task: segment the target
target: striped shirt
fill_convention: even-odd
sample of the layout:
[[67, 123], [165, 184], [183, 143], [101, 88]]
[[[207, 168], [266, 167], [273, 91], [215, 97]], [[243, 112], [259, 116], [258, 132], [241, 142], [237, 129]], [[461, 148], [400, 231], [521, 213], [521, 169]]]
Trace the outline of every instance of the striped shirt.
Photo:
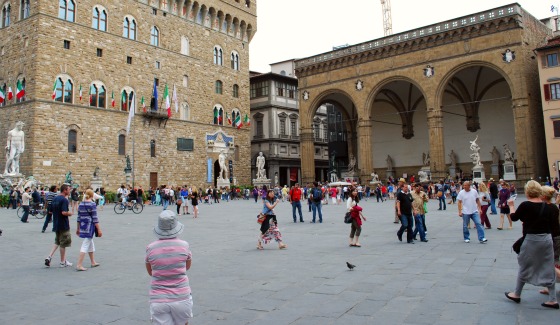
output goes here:
[[192, 254], [189, 248], [189, 244], [185, 241], [173, 237], [172, 239], [158, 240], [147, 245], [145, 262], [150, 264], [152, 269], [152, 276], [150, 292], [150, 302], [160, 303], [182, 301], [188, 299], [191, 292], [189, 281], [186, 271], [186, 262], [192, 258]]

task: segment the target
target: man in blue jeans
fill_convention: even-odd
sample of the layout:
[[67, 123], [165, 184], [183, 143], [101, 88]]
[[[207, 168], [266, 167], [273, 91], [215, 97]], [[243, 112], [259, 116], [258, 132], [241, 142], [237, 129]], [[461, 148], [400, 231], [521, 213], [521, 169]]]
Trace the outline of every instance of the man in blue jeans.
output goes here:
[[414, 185], [414, 189], [411, 194], [413, 199], [412, 205], [415, 225], [415, 228], [413, 234], [413, 239], [416, 240], [416, 235], [420, 232], [420, 240], [423, 242], [429, 242], [426, 238], [425, 227], [425, 216], [424, 203], [428, 202], [428, 198], [426, 194], [422, 190], [422, 185], [418, 183]]
[[471, 190], [471, 183], [467, 181], [463, 183], [463, 190], [461, 190], [458, 196], [458, 214], [463, 220], [463, 234], [465, 243], [470, 243], [470, 233], [468, 227], [469, 220], [472, 219], [476, 227], [479, 241], [482, 245], [487, 242], [480, 220], [481, 208], [481, 204], [476, 190]]
[[446, 201], [445, 193], [447, 189], [447, 185], [445, 184], [444, 184], [443, 180], [440, 180], [440, 182], [437, 186], [437, 193], [439, 202], [439, 206], [438, 210], [442, 210], [442, 206], [444, 211], [445, 210], [446, 210]]
[[290, 190], [289, 195], [289, 199], [292, 205], [293, 221], [295, 223], [297, 222], [296, 215], [296, 208], [298, 209], [300, 222], [304, 222], [302, 214], [301, 202], [302, 192], [300, 188], [298, 183], [296, 183], [293, 189]]
[[403, 182], [401, 188], [401, 192], [399, 192], [396, 198], [397, 214], [401, 222], [401, 226], [397, 234], [398, 239], [402, 242], [402, 236], [406, 228], [407, 234], [407, 243], [414, 244], [413, 237], [413, 232], [412, 225], [413, 227], [412, 206], [413, 198], [409, 192], [408, 185]]
[[489, 186], [488, 186], [490, 194], [490, 199], [491, 197], [490, 203], [491, 213], [489, 214], [493, 214], [496, 215], [497, 213], [496, 206], [495, 202], [498, 197], [498, 188], [496, 183], [495, 183], [493, 178], [490, 178], [489, 181]]
[[321, 212], [322, 202], [321, 204], [323, 197], [322, 191], [318, 184], [318, 182], [313, 183], [314, 187], [311, 191], [311, 197], [312, 201], [311, 204], [313, 215], [313, 217], [311, 223], [315, 223], [316, 217], [316, 213], [318, 210], [319, 219], [319, 223], [322, 223], [322, 210]]

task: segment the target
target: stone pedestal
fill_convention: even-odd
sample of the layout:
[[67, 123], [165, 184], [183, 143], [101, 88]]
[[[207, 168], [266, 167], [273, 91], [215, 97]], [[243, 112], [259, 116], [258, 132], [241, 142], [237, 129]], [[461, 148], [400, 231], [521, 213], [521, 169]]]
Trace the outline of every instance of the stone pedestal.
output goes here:
[[231, 188], [231, 184], [229, 180], [230, 179], [227, 179], [217, 178], [217, 188], [222, 188], [224, 187]]
[[395, 170], [393, 169], [389, 170], [387, 170], [386, 173], [386, 179], [393, 178], [391, 179], [395, 179]]
[[90, 185], [94, 192], [98, 189], [102, 187], [102, 183], [101, 179], [97, 178], [92, 178], [91, 182], [90, 180]]
[[269, 179], [263, 178], [259, 178], [257, 179], [253, 179], [253, 185], [257, 187], [264, 186], [266, 186], [269, 190], [270, 188], [271, 180]]
[[353, 172], [345, 172], [341, 173], [341, 177], [343, 181], [347, 181], [350, 180], [350, 182], [359, 182], [359, 175], [357, 172], [351, 171]]
[[131, 172], [125, 172], [125, 176], [126, 184], [131, 184], [132, 174]]
[[452, 178], [456, 178], [455, 177], [457, 173], [457, 168], [454, 166], [450, 166], [449, 169], [449, 174]]
[[516, 180], [515, 166], [513, 162], [505, 162], [503, 165], [504, 171], [503, 175], [503, 179], [506, 181], [511, 181]]
[[473, 181], [479, 183], [480, 183], [486, 180], [484, 169], [485, 168], [481, 165], [482, 166], [477, 166], [473, 167]]
[[491, 167], [491, 176], [496, 179], [498, 179], [500, 178], [499, 175], [500, 174], [499, 169], [499, 164], [492, 164]]

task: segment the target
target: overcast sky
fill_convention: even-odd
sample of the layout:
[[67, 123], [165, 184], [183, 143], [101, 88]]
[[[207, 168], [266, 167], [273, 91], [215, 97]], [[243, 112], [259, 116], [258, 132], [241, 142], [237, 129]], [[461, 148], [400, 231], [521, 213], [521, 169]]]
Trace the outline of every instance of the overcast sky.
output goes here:
[[[250, 70], [261, 72], [270, 72], [269, 64], [294, 58], [302, 58], [329, 51], [335, 46], [359, 43], [383, 37], [382, 9], [380, 0], [346, 0], [342, 1], [326, 0], [257, 0], [257, 32], [250, 44]], [[513, 1], [495, 0], [469, 0], [465, 1], [445, 0], [391, 0], [392, 24], [393, 34], [398, 33], [443, 21], [513, 3]], [[527, 11], [539, 19], [556, 15], [550, 11], [551, 5], [560, 6], [560, 0], [521, 0], [517, 2]]]

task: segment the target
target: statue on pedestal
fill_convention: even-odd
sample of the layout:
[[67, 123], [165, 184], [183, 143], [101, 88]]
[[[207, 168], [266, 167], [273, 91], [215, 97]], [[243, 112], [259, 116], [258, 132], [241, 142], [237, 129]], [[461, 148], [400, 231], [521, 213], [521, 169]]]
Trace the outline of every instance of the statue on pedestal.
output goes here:
[[499, 164], [500, 158], [500, 154], [496, 147], [494, 146], [491, 152], [492, 158], [492, 164], [496, 165]]
[[388, 155], [386, 159], [387, 170], [392, 171], [394, 166], [393, 163], [393, 161], [390, 155]]
[[72, 172], [70, 170], [65, 176], [65, 183], [68, 184], [73, 184]]
[[372, 179], [371, 183], [380, 183], [380, 180], [378, 175], [374, 170], [372, 174], [371, 173]]
[[429, 180], [428, 174], [423, 170], [420, 170], [418, 173], [419, 178], [419, 182], [424, 183], [424, 182], [428, 182]]
[[504, 160], [505, 162], [514, 163], [514, 154], [511, 150], [508, 144], [504, 144], [503, 146], [504, 152]]
[[22, 130], [24, 123], [20, 121], [18, 121], [15, 126], [15, 128], [8, 132], [6, 150], [6, 164], [5, 168], [4, 175], [16, 175], [20, 174], [19, 169], [19, 159], [25, 148], [24, 137], [24, 133]]
[[423, 153], [422, 158], [423, 166], [429, 167], [430, 165], [430, 154], [429, 151], [426, 155], [426, 153]]
[[478, 136], [472, 141], [470, 141], [470, 148], [473, 152], [470, 156], [473, 161], [473, 164], [477, 167], [482, 166], [480, 159], [480, 155], [479, 150], [480, 152], [480, 147], [476, 142], [478, 138]]
[[219, 153], [218, 161], [220, 170], [219, 172], [218, 179], [225, 180], [229, 180], [228, 171], [228, 169], [226, 163], [226, 159], [227, 157], [225, 153], [225, 150], [221, 150], [220, 155]]
[[99, 178], [99, 174], [100, 170], [99, 166], [96, 166], [96, 167], [93, 174], [93, 179], [97, 179]]
[[457, 157], [454, 151], [452, 149], [449, 155], [451, 164], [451, 167], [456, 168], [457, 164]]
[[353, 154], [350, 154], [350, 157], [348, 167], [348, 172], [353, 172], [355, 170], [356, 160]]
[[265, 157], [264, 157], [262, 152], [259, 152], [259, 156], [256, 159], [257, 175], [257, 179], [266, 179], [266, 172], [264, 168], [265, 166]]

